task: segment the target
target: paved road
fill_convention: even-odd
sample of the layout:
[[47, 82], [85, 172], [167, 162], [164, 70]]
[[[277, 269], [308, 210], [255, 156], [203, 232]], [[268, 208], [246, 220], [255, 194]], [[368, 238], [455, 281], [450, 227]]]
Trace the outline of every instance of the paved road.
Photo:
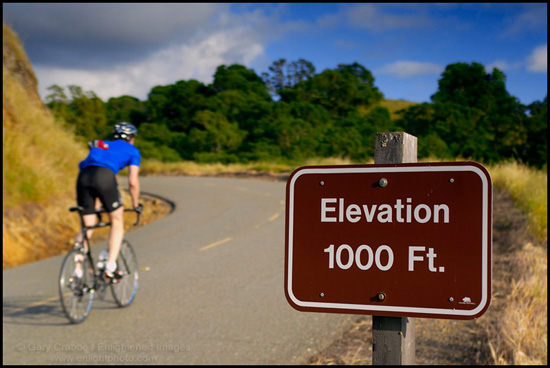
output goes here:
[[[135, 247], [141, 269], [138, 294], [133, 304], [127, 309], [118, 309], [109, 293], [104, 301], [96, 301], [89, 319], [80, 325], [69, 324], [60, 307], [57, 295], [57, 278], [62, 259], [61, 255], [3, 272], [3, 364], [76, 364], [80, 363], [151, 364], [302, 364], [317, 351], [327, 346], [347, 329], [355, 317], [348, 315], [297, 312], [286, 303], [283, 288], [284, 249], [284, 202], [285, 184], [253, 180], [185, 177], [144, 177], [141, 182], [143, 192], [155, 193], [173, 201], [177, 207], [170, 216], [129, 232], [125, 236]], [[95, 255], [107, 245], [101, 243], [93, 247]]]

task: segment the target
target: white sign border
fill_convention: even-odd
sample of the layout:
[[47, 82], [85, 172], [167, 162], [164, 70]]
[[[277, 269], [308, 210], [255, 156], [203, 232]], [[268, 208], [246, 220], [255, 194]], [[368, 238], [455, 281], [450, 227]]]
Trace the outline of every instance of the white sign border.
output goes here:
[[[367, 311], [374, 312], [392, 312], [422, 314], [433, 314], [453, 316], [472, 317], [482, 311], [490, 300], [488, 293], [489, 266], [488, 261], [489, 253], [488, 226], [489, 206], [493, 206], [489, 201], [489, 186], [490, 176], [476, 166], [469, 164], [464, 164], [453, 166], [426, 165], [420, 166], [376, 167], [350, 167], [324, 168], [306, 167], [297, 170], [289, 183], [288, 238], [288, 249], [287, 292], [291, 300], [298, 306], [306, 308], [318, 308]], [[334, 174], [367, 173], [440, 172], [448, 172], [451, 171], [470, 171], [476, 173], [482, 180], [482, 219], [483, 223], [482, 230], [482, 298], [478, 306], [471, 310], [394, 306], [315, 302], [301, 301], [295, 296], [292, 290], [293, 241], [294, 221], [294, 185], [300, 176], [308, 174]]]

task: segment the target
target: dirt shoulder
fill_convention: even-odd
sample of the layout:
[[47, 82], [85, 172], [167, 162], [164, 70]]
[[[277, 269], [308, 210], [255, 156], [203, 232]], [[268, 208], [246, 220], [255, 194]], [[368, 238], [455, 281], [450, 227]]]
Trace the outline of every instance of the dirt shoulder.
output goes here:
[[[69, 213], [68, 208], [75, 205], [74, 199], [68, 198], [51, 204], [39, 205], [33, 204], [14, 209], [3, 210], [3, 270], [65, 253], [73, 247], [74, 237], [80, 229], [78, 217], [75, 213]], [[144, 193], [140, 197], [140, 202], [144, 205], [144, 209], [139, 226], [144, 226], [151, 222], [168, 215], [173, 209], [170, 202], [152, 195]], [[94, 231], [92, 242], [96, 243], [107, 239], [109, 228], [102, 228]], [[125, 231], [131, 230], [135, 221], [135, 213], [126, 213], [125, 218]], [[126, 203], [130, 203], [129, 193], [121, 191]]]

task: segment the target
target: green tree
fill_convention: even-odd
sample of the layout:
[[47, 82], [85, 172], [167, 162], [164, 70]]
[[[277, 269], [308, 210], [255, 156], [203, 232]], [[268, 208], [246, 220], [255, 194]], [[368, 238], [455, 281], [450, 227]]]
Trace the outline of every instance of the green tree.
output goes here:
[[463, 63], [456, 63], [448, 65], [443, 73], [441, 78], [438, 83], [438, 91], [430, 97], [434, 103], [442, 103], [453, 102], [457, 105], [483, 109], [490, 98], [490, 80], [485, 71], [485, 67], [481, 64], [475, 62], [471, 64]]
[[179, 81], [172, 85], [160, 86], [153, 87], [149, 94], [146, 106], [147, 110], [147, 121], [159, 124], [165, 124], [171, 131], [188, 133], [193, 126], [192, 124], [195, 113], [204, 109], [207, 107], [207, 98], [213, 93], [210, 88], [195, 80], [188, 81]]
[[543, 101], [536, 101], [529, 105], [529, 114], [526, 120], [526, 127], [527, 135], [526, 144], [520, 148], [523, 161], [540, 168], [546, 167], [548, 151], [547, 150], [548, 128], [547, 105], [547, 97], [545, 97]]
[[350, 64], [338, 64], [338, 70], [347, 77], [354, 88], [351, 91], [349, 98], [350, 103], [355, 104], [355, 103], [370, 106], [382, 100], [384, 96], [374, 84], [375, 80], [371, 72], [357, 62]]
[[213, 112], [208, 110], [204, 110], [197, 113], [193, 119], [197, 127], [192, 129], [189, 136], [189, 142], [195, 146], [198, 151], [205, 151], [218, 154], [224, 152], [236, 151], [239, 147], [246, 134], [247, 133], [239, 129], [237, 124], [229, 122], [225, 116], [218, 112]]
[[311, 78], [299, 83], [293, 89], [286, 89], [281, 92], [282, 101], [299, 101], [305, 103], [319, 104], [325, 108], [331, 113], [333, 117], [345, 116], [350, 112], [356, 110], [359, 105], [366, 106], [370, 106], [383, 98], [382, 94], [374, 84], [374, 79], [369, 71], [357, 63], [349, 65], [340, 64], [338, 68], [334, 70], [328, 69], [316, 75]]
[[186, 151], [186, 134], [179, 132], [171, 132], [164, 124], [144, 123], [139, 126], [139, 139], [136, 140], [136, 147], [140, 149], [142, 157], [148, 159], [150, 158], [165, 162], [171, 162], [180, 161], [185, 157]]
[[292, 88], [297, 84], [310, 78], [315, 75], [315, 69], [314, 64], [304, 59], [300, 59], [289, 63], [287, 63], [286, 59], [283, 58], [276, 61], [268, 68], [271, 74], [266, 72], [262, 73], [262, 77], [270, 93], [274, 96], [280, 95], [284, 89]]
[[46, 104], [50, 109], [56, 118], [60, 118], [64, 119], [68, 114], [68, 110], [69, 100], [65, 92], [64, 88], [57, 85], [53, 85], [47, 88], [47, 90], [52, 92], [46, 96]]
[[224, 90], [209, 98], [208, 103], [208, 109], [223, 114], [229, 122], [237, 123], [239, 129], [248, 132], [243, 149], [247, 151], [247, 145], [251, 144], [256, 140], [258, 131], [257, 128], [262, 117], [269, 113], [269, 102], [264, 99], [262, 95], [259, 96], [250, 92], [245, 92], [235, 89], [230, 90]]
[[271, 74], [264, 72], [262, 76], [266, 85], [272, 94], [276, 95], [277, 94], [286, 87], [286, 80], [284, 68], [287, 60], [283, 58], [273, 62], [271, 66], [268, 68]]
[[239, 149], [241, 154], [240, 158], [246, 159], [256, 147], [258, 142], [259, 122], [268, 112], [271, 99], [264, 82], [252, 70], [248, 69], [241, 65], [235, 64], [228, 67], [223, 65], [218, 68], [213, 80], [212, 89], [217, 92], [208, 99], [208, 110], [214, 111], [223, 114], [228, 121], [237, 124], [238, 129], [247, 133]]
[[214, 76], [214, 80], [212, 86], [213, 90], [218, 93], [223, 91], [232, 90], [238, 90], [248, 94], [256, 95], [257, 96], [265, 101], [270, 101], [271, 97], [268, 92], [265, 84], [261, 78], [252, 70], [238, 64], [234, 64], [227, 67], [224, 65], [219, 66]]
[[365, 147], [363, 143], [363, 137], [360, 132], [359, 121], [358, 117], [351, 114], [345, 117], [337, 119], [331, 121], [327, 128], [327, 132], [325, 140], [323, 156], [339, 156], [354, 159], [364, 158], [365, 154]]
[[113, 124], [124, 121], [132, 123], [137, 127], [147, 119], [146, 112], [146, 103], [132, 96], [124, 95], [125, 96], [110, 98], [105, 105], [107, 122]]
[[57, 117], [63, 118], [67, 126], [71, 128], [74, 132], [82, 141], [86, 141], [101, 138], [105, 139], [109, 137], [111, 128], [107, 124], [105, 108], [102, 100], [92, 91], [85, 91], [79, 86], [69, 84], [68, 88], [71, 96], [69, 100], [63, 89], [57, 85], [52, 85], [47, 89], [53, 92], [47, 96], [47, 104], [52, 110]]
[[85, 138], [85, 140], [92, 140], [99, 137], [104, 138], [108, 138], [110, 134], [110, 127], [107, 126], [106, 115], [103, 101], [92, 91], [83, 91], [80, 86], [70, 85], [68, 87], [71, 94], [71, 102], [68, 106], [72, 113], [69, 119], [68, 123], [75, 127], [75, 133]]
[[[259, 121], [258, 129], [261, 133], [261, 138], [256, 142], [261, 142], [260, 147], [271, 152], [279, 152], [284, 158], [291, 159], [298, 159], [315, 156], [320, 142], [323, 138], [322, 130], [324, 121], [328, 115], [323, 108], [297, 102], [291, 102], [277, 101], [272, 104], [271, 113], [267, 115]], [[273, 148], [275, 144], [277, 149]]]
[[520, 158], [517, 147], [525, 144], [527, 136], [524, 125], [525, 115], [525, 108], [517, 99], [508, 93], [505, 86], [506, 75], [495, 67], [491, 73], [486, 73], [483, 65], [475, 62], [470, 64], [462, 63], [456, 63], [447, 66], [439, 82], [439, 90], [431, 97], [436, 106], [447, 105], [447, 109], [439, 107], [439, 111], [446, 110], [447, 114], [440, 114], [440, 119], [447, 123], [451, 135], [442, 138], [452, 147], [455, 154], [462, 154], [468, 157], [481, 158], [491, 161], [506, 157]]

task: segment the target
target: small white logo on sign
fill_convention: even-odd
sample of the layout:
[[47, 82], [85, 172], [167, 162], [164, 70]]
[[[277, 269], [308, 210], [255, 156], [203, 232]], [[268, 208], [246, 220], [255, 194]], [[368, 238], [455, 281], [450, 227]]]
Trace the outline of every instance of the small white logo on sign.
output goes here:
[[461, 304], [476, 304], [472, 302], [470, 297], [464, 297], [461, 302], [458, 303]]

